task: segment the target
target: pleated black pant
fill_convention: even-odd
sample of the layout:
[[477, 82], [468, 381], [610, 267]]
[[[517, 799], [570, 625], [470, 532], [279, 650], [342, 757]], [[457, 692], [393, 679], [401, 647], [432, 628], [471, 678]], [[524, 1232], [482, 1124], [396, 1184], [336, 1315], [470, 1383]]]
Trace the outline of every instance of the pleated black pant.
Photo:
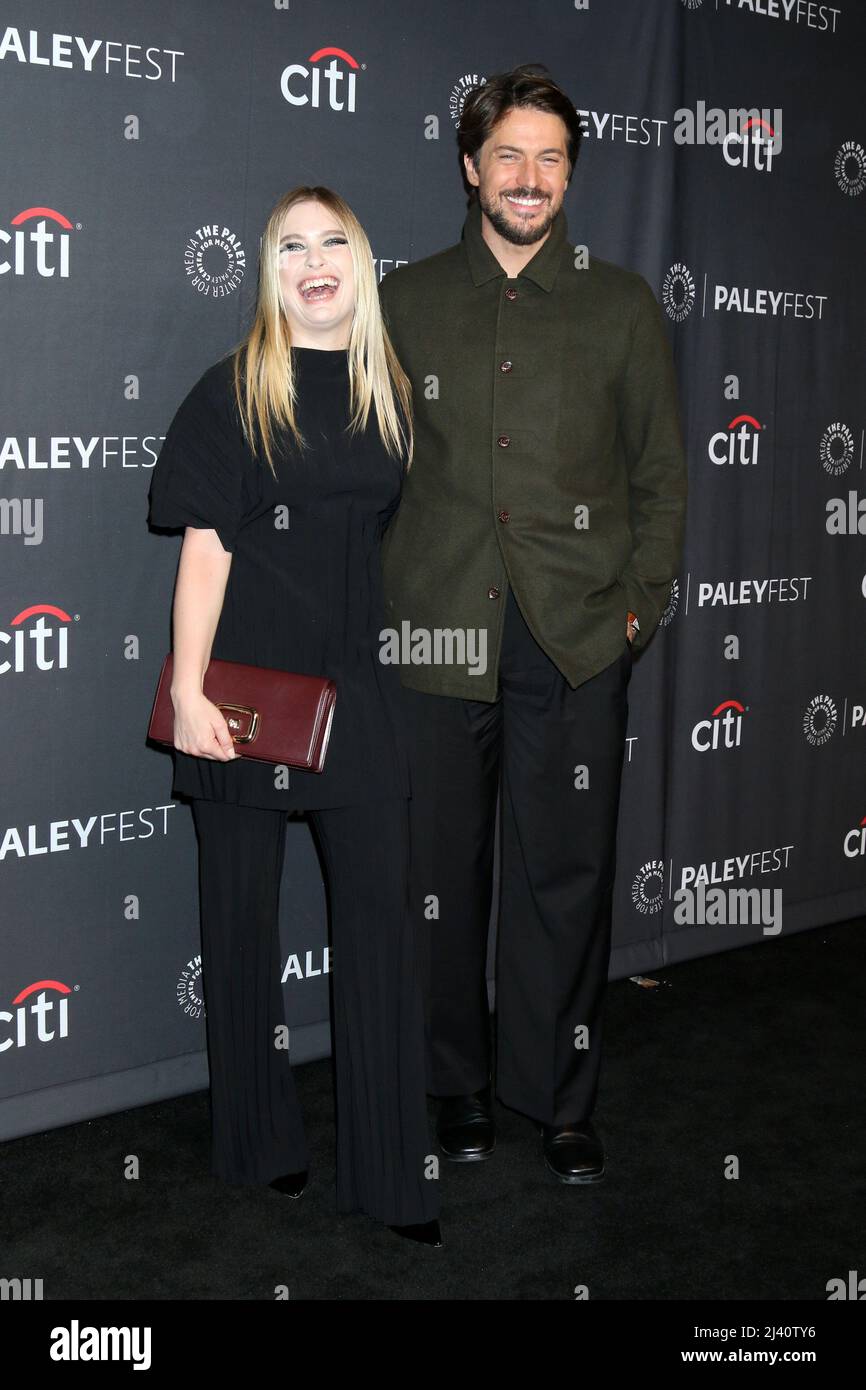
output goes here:
[[[422, 1000], [408, 905], [408, 802], [404, 799], [309, 812], [326, 866], [333, 954], [332, 994], [337, 1130], [337, 1210], [343, 1212], [362, 1211], [389, 1225], [433, 1220], [439, 1212], [438, 1182], [428, 1174], [433, 1150], [426, 1110]], [[233, 1184], [254, 1184], [309, 1167], [309, 1154], [287, 1049], [276, 1045], [284, 1024], [278, 908], [286, 835], [286, 812], [194, 799], [192, 805], [198, 841], [203, 980], [211, 1087], [212, 1173]]]
[[633, 658], [624, 630], [621, 656], [574, 690], [534, 640], [509, 589], [500, 660], [500, 695], [493, 703], [405, 691], [409, 723], [413, 790], [411, 892], [425, 991], [429, 1092], [439, 1096], [466, 1094], [484, 1087], [491, 1075], [490, 1025], [485, 975], [493, 885], [495, 814], [500, 793], [501, 868], [496, 971], [497, 1094], [503, 1103], [543, 1123], [561, 1125], [590, 1117], [596, 1102], [601, 1059], [603, 1005], [610, 959], [612, 894], [616, 862], [616, 833], [627, 720], [627, 690]]

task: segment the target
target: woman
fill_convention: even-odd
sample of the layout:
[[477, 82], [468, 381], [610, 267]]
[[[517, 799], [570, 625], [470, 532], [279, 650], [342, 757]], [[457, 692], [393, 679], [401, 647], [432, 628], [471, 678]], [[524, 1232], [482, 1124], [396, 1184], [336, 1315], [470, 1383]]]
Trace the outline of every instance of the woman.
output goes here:
[[[379, 635], [385, 620], [379, 551], [383, 531], [399, 500], [404, 463], [412, 453], [410, 388], [382, 324], [369, 241], [347, 203], [327, 188], [301, 186], [279, 199], [262, 236], [256, 315], [250, 331], [236, 349], [204, 372], [173, 419], [151, 481], [149, 521], [185, 529], [173, 609], [174, 794], [190, 796], [198, 841], [203, 970], [211, 1086], [212, 1172], [232, 1183], [264, 1183], [298, 1197], [307, 1181], [308, 1152], [287, 1053], [276, 1041], [284, 1034], [278, 908], [287, 812], [308, 811], [326, 868], [334, 958], [332, 981], [337, 1113], [337, 1207], [342, 1213], [361, 1210], [410, 1238], [439, 1245], [437, 1182], [426, 1176], [432, 1148], [426, 1110], [422, 1009], [408, 909], [408, 771], [400, 735], [400, 686], [397, 668], [379, 662]], [[319, 774], [254, 762], [237, 755], [223, 714], [201, 691], [210, 657], [334, 678], [337, 701], [324, 771]]]

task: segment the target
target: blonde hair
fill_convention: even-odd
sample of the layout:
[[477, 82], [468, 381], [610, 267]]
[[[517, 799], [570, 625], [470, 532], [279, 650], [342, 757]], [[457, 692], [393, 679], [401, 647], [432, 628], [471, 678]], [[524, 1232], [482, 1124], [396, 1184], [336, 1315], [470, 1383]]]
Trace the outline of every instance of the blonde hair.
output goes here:
[[348, 349], [351, 418], [349, 427], [354, 434], [366, 427], [373, 404], [384, 448], [395, 458], [405, 452], [407, 469], [413, 457], [411, 385], [399, 362], [382, 319], [370, 245], [363, 228], [346, 202], [328, 187], [300, 185], [283, 195], [270, 213], [261, 241], [255, 317], [247, 335], [226, 357], [234, 358], [234, 390], [244, 433], [252, 449], [257, 434], [270, 469], [276, 475], [273, 458], [275, 432], [282, 425], [290, 430], [300, 450], [306, 446], [296, 421], [297, 390], [292, 359], [290, 326], [282, 297], [279, 269], [280, 235], [286, 213], [298, 202], [310, 200], [320, 203], [341, 223], [353, 259], [355, 306]]

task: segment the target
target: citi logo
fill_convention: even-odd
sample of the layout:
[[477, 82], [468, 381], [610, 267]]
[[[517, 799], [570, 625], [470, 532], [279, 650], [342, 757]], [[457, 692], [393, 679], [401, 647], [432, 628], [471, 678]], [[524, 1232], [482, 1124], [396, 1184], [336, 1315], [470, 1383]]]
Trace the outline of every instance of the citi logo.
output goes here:
[[773, 155], [781, 149], [776, 132], [770, 122], [761, 117], [750, 117], [745, 123], [741, 133], [733, 132], [726, 135], [722, 142], [722, 152], [726, 163], [730, 166], [745, 169], [752, 168], [759, 172], [771, 172]]
[[825, 524], [827, 533], [831, 535], [866, 535], [866, 496], [859, 498], [856, 490], [850, 490], [846, 498], [832, 498], [827, 501], [826, 506], [827, 515]]
[[[13, 1047], [22, 1048], [33, 1042], [45, 1043], [68, 1036], [68, 997], [72, 991], [67, 985], [55, 980], [43, 979], [26, 986], [12, 1001], [11, 1010], [0, 1010], [0, 1054]], [[48, 991], [58, 995], [56, 999], [48, 998]]]
[[[0, 261], [0, 274], [11, 273], [21, 277], [35, 270], [40, 277], [50, 278], [57, 274], [62, 278], [69, 278], [69, 235], [74, 225], [62, 214], [48, 207], [31, 207], [17, 214], [11, 221], [12, 233], [0, 226], [0, 242], [12, 245], [11, 260]], [[53, 229], [49, 231], [48, 222], [53, 223]]]
[[714, 709], [710, 718], [697, 722], [693, 728], [691, 736], [692, 746], [699, 752], [741, 746], [742, 715], [748, 708], [735, 699], [729, 699], [721, 703]]
[[865, 815], [858, 825], [848, 831], [843, 840], [843, 854], [849, 858], [866, 856], [866, 817]]
[[708, 454], [711, 461], [718, 466], [739, 464], [746, 466], [757, 465], [760, 434], [763, 427], [755, 417], [743, 413], [731, 420], [726, 429], [711, 436], [708, 446]]
[[[282, 95], [286, 101], [295, 106], [310, 105], [317, 108], [321, 105], [320, 97], [323, 77], [327, 92], [327, 103], [331, 110], [355, 113], [356, 73], [362, 66], [346, 50], [335, 47], [322, 47], [308, 58], [309, 68], [301, 64], [288, 65], [282, 72], [280, 82]], [[328, 58], [332, 60], [325, 66], [313, 66]], [[346, 65], [348, 72], [341, 69], [341, 63]]]
[[[66, 669], [67, 665], [68, 629], [65, 625], [74, 620], [62, 608], [49, 604], [37, 604], [23, 610], [12, 619], [9, 631], [0, 630], [0, 651], [11, 648], [8, 659], [0, 661], [0, 675], [9, 672], [21, 673], [34, 667], [40, 670]], [[49, 617], [58, 619], [57, 626], [48, 622]]]

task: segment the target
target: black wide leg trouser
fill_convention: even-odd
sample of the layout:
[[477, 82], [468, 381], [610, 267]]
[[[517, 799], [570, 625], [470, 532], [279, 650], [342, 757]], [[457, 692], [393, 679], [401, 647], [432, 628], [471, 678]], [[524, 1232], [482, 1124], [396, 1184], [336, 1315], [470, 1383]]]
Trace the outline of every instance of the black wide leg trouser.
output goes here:
[[[439, 1212], [438, 1181], [425, 1175], [425, 1164], [433, 1151], [426, 1110], [422, 1003], [408, 905], [408, 802], [404, 799], [309, 812], [326, 863], [333, 951], [332, 983], [337, 1132], [337, 1210], [343, 1212], [362, 1211], [389, 1225], [433, 1220]], [[284, 1023], [278, 909], [286, 830], [286, 812], [194, 799], [193, 814], [198, 839], [203, 980], [211, 1086], [212, 1173], [233, 1184], [258, 1184], [308, 1167], [309, 1155], [287, 1050], [274, 1044]]]
[[485, 965], [492, 896], [496, 797], [500, 790], [501, 871], [496, 971], [497, 1093], [501, 1102], [543, 1123], [558, 1125], [589, 1118], [596, 1102], [602, 1042], [602, 1013], [609, 966], [616, 835], [627, 720], [627, 690], [633, 658], [623, 622], [623, 650], [614, 662], [574, 690], [536, 643], [509, 588], [500, 661], [500, 695], [494, 704], [405, 690], [411, 738], [412, 901], [425, 987], [429, 1092], [439, 1096], [466, 1094], [486, 1086], [491, 1069]]

